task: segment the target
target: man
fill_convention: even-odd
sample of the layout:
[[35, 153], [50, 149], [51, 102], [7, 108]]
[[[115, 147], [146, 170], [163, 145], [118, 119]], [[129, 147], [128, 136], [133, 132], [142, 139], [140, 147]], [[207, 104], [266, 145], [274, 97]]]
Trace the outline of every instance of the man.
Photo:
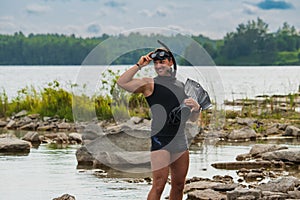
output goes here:
[[[197, 120], [200, 112], [200, 105], [193, 98], [188, 98], [184, 92], [184, 84], [176, 79], [172, 71], [173, 61], [174, 58], [171, 52], [164, 48], [159, 48], [154, 51], [142, 56], [137, 63], [122, 74], [117, 82], [119, 86], [128, 91], [134, 93], [142, 93], [145, 97], [151, 109], [152, 116], [151, 133], [151, 163], [153, 183], [150, 191], [148, 195], [148, 200], [159, 200], [163, 191], [168, 178], [169, 172], [171, 173], [171, 183], [170, 200], [178, 200], [183, 198], [183, 192], [185, 181], [189, 166], [189, 155], [187, 138], [184, 132], [185, 124], [188, 117], [192, 121]], [[135, 74], [144, 67], [148, 65], [153, 59], [154, 65], [154, 69], [158, 75], [154, 78], [149, 77], [139, 78], [134, 78]]]

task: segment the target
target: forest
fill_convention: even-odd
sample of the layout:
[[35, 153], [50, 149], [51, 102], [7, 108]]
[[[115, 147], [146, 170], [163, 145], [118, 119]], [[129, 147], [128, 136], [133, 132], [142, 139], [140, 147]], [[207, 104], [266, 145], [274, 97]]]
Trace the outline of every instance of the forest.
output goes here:
[[[208, 53], [217, 66], [255, 66], [300, 65], [300, 32], [293, 26], [286, 22], [275, 32], [270, 32], [267, 23], [258, 17], [256, 20], [252, 20], [239, 24], [235, 30], [226, 34], [223, 39], [214, 40], [202, 35], [194, 36], [189, 36], [200, 44]], [[74, 35], [50, 34], [30, 34], [26, 36], [21, 32], [17, 32], [12, 35], [0, 34], [0, 65], [81, 65], [86, 57], [95, 47], [109, 38], [114, 37], [127, 37], [129, 43], [136, 43], [137, 46], [152, 37], [165, 38], [177, 36], [149, 35], [142, 35], [139, 33], [133, 33], [126, 35], [111, 36], [107, 34], [103, 34], [99, 37], [86, 38], [78, 37]], [[136, 62], [141, 55], [149, 50], [143, 49], [136, 51], [130, 52], [114, 60], [111, 64], [132, 64]], [[116, 44], [112, 47], [108, 47], [107, 52], [113, 52], [127, 44]], [[189, 65], [182, 60], [178, 60], [180, 65]]]

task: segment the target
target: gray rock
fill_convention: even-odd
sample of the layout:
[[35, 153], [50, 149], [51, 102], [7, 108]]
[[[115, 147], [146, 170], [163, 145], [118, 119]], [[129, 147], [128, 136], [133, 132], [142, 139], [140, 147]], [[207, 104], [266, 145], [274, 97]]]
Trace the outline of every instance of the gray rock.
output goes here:
[[251, 149], [249, 153], [250, 153], [252, 157], [255, 157], [262, 154], [262, 153], [275, 151], [278, 150], [288, 149], [288, 147], [280, 145], [266, 144], [255, 144]]
[[75, 197], [71, 195], [67, 194], [65, 194], [60, 197], [52, 199], [54, 200], [75, 200]]
[[287, 161], [296, 163], [300, 163], [300, 149], [286, 149], [284, 150], [280, 150], [271, 152], [263, 153], [262, 155], [262, 159], [265, 160], [280, 160], [285, 162]]
[[39, 134], [36, 132], [29, 132], [27, 133], [26, 133], [22, 139], [23, 140], [28, 141], [34, 143], [38, 143], [42, 142], [40, 140]]
[[27, 115], [29, 113], [25, 110], [23, 110], [14, 115], [14, 117], [19, 118]]
[[263, 191], [279, 192], [286, 193], [289, 191], [294, 191], [295, 186], [299, 185], [300, 183], [298, 179], [294, 177], [283, 177], [281, 178], [269, 181], [268, 183], [264, 183], [258, 186], [258, 190], [259, 189]]
[[30, 152], [31, 144], [29, 142], [15, 138], [0, 138], [0, 152], [9, 153], [28, 153]]
[[294, 126], [288, 126], [286, 129], [284, 134], [283, 135], [283, 136], [287, 136], [300, 137], [300, 129]]
[[76, 141], [77, 144], [82, 144], [83, 140], [82, 139], [82, 135], [78, 133], [70, 133], [69, 136], [69, 140], [72, 141]]
[[248, 197], [253, 196], [254, 196], [255, 199], [257, 199], [261, 198], [262, 194], [263, 193], [259, 190], [255, 189], [248, 189], [240, 188], [236, 188], [235, 190], [227, 192], [227, 200], [236, 200], [241, 197], [250, 196]]
[[257, 139], [256, 138], [256, 133], [253, 129], [248, 127], [244, 127], [244, 128], [238, 130], [234, 130], [228, 135], [228, 139], [232, 141], [249, 140]]
[[217, 200], [222, 200], [226, 199], [226, 195], [224, 194], [222, 194], [211, 189], [206, 189], [204, 190], [196, 190], [189, 193], [188, 193], [187, 197], [188, 195], [187, 199], [192, 200], [208, 200], [212, 199]]
[[10, 120], [6, 126], [7, 129], [11, 129], [16, 127], [16, 121], [14, 120]]
[[0, 120], [0, 127], [4, 127], [8, 124], [6, 123], [8, 122]]

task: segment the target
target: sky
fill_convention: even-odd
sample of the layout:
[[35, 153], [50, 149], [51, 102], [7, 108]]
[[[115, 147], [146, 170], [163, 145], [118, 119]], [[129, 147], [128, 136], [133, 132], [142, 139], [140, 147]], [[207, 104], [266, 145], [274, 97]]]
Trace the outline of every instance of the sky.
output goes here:
[[148, 1], [140, 0], [0, 0], [0, 34], [12, 34], [20, 31], [27, 35], [31, 33], [36, 34], [56, 33], [69, 35], [73, 34], [79, 37], [97, 37], [103, 34], [114, 35], [147, 27], [153, 27], [170, 29], [183, 34], [193, 35], [197, 35], [201, 34], [212, 39], [223, 39], [226, 33], [235, 31], [239, 24], [246, 23], [251, 20], [257, 20], [258, 17], [268, 24], [270, 32], [275, 32], [286, 22], [300, 31], [300, 0], [184, 0], [175, 0], [171, 1], [155, 0]]

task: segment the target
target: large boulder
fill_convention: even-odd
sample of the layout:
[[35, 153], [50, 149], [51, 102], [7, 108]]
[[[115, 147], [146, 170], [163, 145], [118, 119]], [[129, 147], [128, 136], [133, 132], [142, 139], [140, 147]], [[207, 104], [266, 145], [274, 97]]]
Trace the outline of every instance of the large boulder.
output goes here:
[[0, 138], [0, 152], [3, 153], [30, 153], [31, 143], [20, 139], [14, 138]]

